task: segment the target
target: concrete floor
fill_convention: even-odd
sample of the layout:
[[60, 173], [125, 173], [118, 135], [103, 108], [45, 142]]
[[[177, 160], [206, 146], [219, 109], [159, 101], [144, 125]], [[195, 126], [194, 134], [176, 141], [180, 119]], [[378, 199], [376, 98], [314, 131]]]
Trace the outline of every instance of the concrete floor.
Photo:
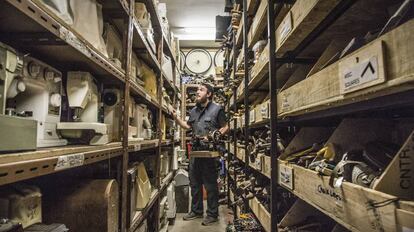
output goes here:
[[183, 221], [182, 217], [186, 214], [179, 213], [181, 214], [177, 214], [177, 216], [175, 220], [175, 224], [171, 226], [169, 226], [168, 231], [169, 232], [225, 232], [228, 222], [232, 222], [233, 216], [228, 212], [232, 211], [227, 208], [227, 205], [220, 205], [219, 210], [219, 222], [213, 224], [209, 226], [205, 226], [201, 225], [202, 221], [202, 219], [197, 219], [190, 221]]

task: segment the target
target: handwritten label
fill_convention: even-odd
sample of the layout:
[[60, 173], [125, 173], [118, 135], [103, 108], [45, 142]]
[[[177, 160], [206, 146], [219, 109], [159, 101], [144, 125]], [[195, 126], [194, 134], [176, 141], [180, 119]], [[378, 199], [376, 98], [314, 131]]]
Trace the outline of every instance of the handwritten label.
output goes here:
[[292, 190], [293, 190], [293, 180], [294, 182], [293, 170], [291, 167], [283, 166], [285, 165], [280, 165], [279, 182], [282, 185]]
[[84, 163], [85, 158], [84, 157], [84, 153], [80, 153], [76, 154], [62, 156], [59, 156], [58, 159], [55, 169], [56, 170], [62, 170], [75, 167], [82, 166]]
[[330, 188], [327, 188], [321, 185], [318, 185], [317, 190], [318, 193], [330, 196], [331, 197], [338, 201], [342, 201], [342, 197], [337, 193], [336, 193], [334, 189]]

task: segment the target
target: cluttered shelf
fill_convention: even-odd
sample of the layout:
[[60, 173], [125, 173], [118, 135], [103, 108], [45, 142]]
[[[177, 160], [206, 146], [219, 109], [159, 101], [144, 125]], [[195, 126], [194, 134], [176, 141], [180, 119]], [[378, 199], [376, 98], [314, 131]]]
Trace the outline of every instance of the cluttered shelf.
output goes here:
[[154, 205], [154, 204], [157, 200], [158, 199], [160, 194], [160, 190], [156, 189], [152, 191], [151, 197], [145, 208], [141, 210], [136, 212], [133, 218], [132, 223], [128, 231], [131, 232], [135, 232], [143, 221], [147, 216], [150, 211], [150, 210]]
[[[275, 22], [280, 22], [276, 31], [277, 42], [275, 51], [277, 58], [285, 58], [288, 51], [291, 51], [288, 58], [291, 59], [291, 63], [295, 64], [297, 56], [305, 49], [310, 47], [308, 43], [317, 37], [316, 31], [321, 31], [333, 23], [340, 15], [344, 13], [351, 4], [346, 1], [336, 1], [332, 4], [330, 1], [322, 0], [308, 2], [298, 1], [289, 9], [282, 5], [279, 11]], [[267, 81], [265, 81], [268, 76], [269, 54], [269, 43], [266, 47], [259, 49], [257, 61], [250, 71], [250, 78], [247, 89], [252, 90], [256, 89], [262, 85], [268, 85]], [[279, 65], [276, 75], [278, 79], [284, 85], [286, 73], [290, 74], [283, 66]], [[237, 103], [244, 101], [244, 83], [242, 82], [239, 87], [237, 99]], [[296, 55], [293, 58], [291, 54]]]
[[139, 151], [147, 149], [155, 148], [159, 146], [159, 139], [153, 139], [151, 140], [130, 140], [128, 142], [128, 151], [130, 152], [135, 151]]
[[16, 182], [27, 179], [57, 172], [67, 169], [86, 165], [119, 156], [122, 154], [122, 147], [120, 141], [107, 144], [94, 146], [80, 145], [69, 145], [60, 147], [40, 148], [35, 151], [30, 151], [0, 155], [0, 185]]
[[140, 225], [147, 216], [150, 210], [154, 205], [154, 204], [160, 196], [160, 194], [164, 192], [164, 191], [171, 182], [173, 179], [173, 174], [171, 171], [163, 180], [160, 189], [156, 189], [152, 191], [151, 197], [145, 208], [140, 211], [137, 211], [134, 217], [133, 218], [131, 225], [128, 231], [130, 232], [134, 232], [138, 229]]
[[[73, 68], [86, 70], [94, 73], [98, 76], [109, 81], [114, 79], [105, 77], [114, 77], [121, 81], [125, 81], [125, 72], [118, 63], [110, 61], [108, 57], [106, 47], [102, 39], [98, 45], [80, 36], [81, 32], [76, 31], [69, 25], [54, 14], [44, 3], [35, 1], [27, 1], [3, 1], [1, 4], [1, 13], [4, 17], [1, 25], [2, 37], [2, 41], [20, 49], [25, 52], [31, 53], [48, 60], [52, 61], [52, 65], [61, 69], [69, 69]], [[99, 20], [98, 15], [95, 15], [97, 20]]]
[[[268, 156], [263, 155], [259, 154], [258, 157], [256, 157], [257, 162], [251, 163], [250, 161], [249, 163], [249, 167], [266, 177], [270, 179], [271, 177], [271, 164], [270, 157]], [[237, 154], [236, 158], [243, 163], [245, 163], [245, 158], [246, 154], [245, 153], [245, 149], [242, 147], [237, 147]]]
[[[409, 52], [414, 46], [410, 43], [404, 43], [404, 41], [409, 41], [414, 39], [414, 35], [405, 32], [414, 30], [414, 20], [411, 20], [396, 28], [338, 60], [336, 62], [292, 86], [282, 91], [278, 94], [278, 99], [279, 117], [293, 116], [297, 115], [353, 103], [365, 101], [380, 97], [404, 92], [408, 90], [413, 90], [414, 74], [414, 69], [413, 54]], [[363, 80], [354, 75], [360, 75], [367, 78]], [[354, 59], [364, 60], [364, 62], [359, 63]], [[363, 72], [365, 67], [368, 68], [370, 72]], [[407, 61], [401, 64], [401, 60]], [[383, 52], [386, 47], [387, 52]]]
[[152, 40], [150, 40], [144, 36], [144, 33], [139, 23], [136, 18], [134, 18], [133, 23], [134, 27], [133, 46], [133, 50], [138, 54], [140, 58], [144, 59], [145, 63], [155, 70], [156, 73], [159, 73], [161, 69], [161, 66], [155, 55], [156, 51], [156, 46], [155, 44], [151, 44], [148, 42]]
[[131, 93], [139, 96], [147, 102], [145, 103], [148, 103], [152, 105], [157, 108], [161, 107], [160, 104], [156, 98], [155, 94], [153, 93], [151, 94], [146, 90], [135, 82], [131, 82]]
[[[271, 216], [270, 214], [264, 205], [255, 197], [254, 198], [247, 200], [247, 204], [243, 205], [249, 207], [250, 210], [255, 216], [258, 220], [266, 232], [270, 232], [270, 224]], [[230, 189], [230, 198], [233, 203], [235, 200], [235, 195], [233, 189]], [[240, 206], [236, 204], [237, 210], [238, 208], [239, 214], [241, 211]]]
[[[279, 158], [278, 165], [279, 178], [278, 183], [305, 201], [347, 228], [353, 231], [398, 231], [403, 227], [411, 225], [408, 220], [414, 213], [414, 205], [412, 201], [413, 193], [412, 186], [405, 186], [406, 178], [397, 174], [409, 167], [404, 162], [411, 157], [409, 150], [413, 142], [413, 125], [411, 119], [400, 119], [392, 121], [381, 119], [350, 118], [344, 120], [336, 127], [303, 127], [295, 136]], [[373, 163], [386, 153], [388, 157], [379, 163]], [[363, 158], [358, 158], [359, 151], [364, 151]], [[388, 145], [378, 141], [389, 141]], [[342, 167], [344, 168], [344, 172], [338, 172]], [[355, 166], [349, 165], [353, 161]]]

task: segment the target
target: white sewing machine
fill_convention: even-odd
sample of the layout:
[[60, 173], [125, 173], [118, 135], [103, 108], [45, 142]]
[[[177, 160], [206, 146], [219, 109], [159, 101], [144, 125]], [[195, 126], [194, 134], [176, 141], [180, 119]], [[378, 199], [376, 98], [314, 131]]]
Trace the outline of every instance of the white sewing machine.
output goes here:
[[135, 116], [134, 118], [135, 126], [137, 129], [137, 138], [142, 140], [145, 139], [151, 139], [152, 137], [152, 126], [151, 122], [152, 118], [151, 113], [147, 107], [146, 105], [140, 104], [136, 104], [135, 111]]
[[56, 127], [58, 122], [60, 122], [61, 110], [62, 76], [61, 72], [46, 64], [32, 57], [26, 56], [23, 63], [24, 64], [22, 77], [13, 80], [10, 87], [9, 94], [15, 95], [10, 104], [18, 115], [24, 117], [36, 120], [37, 122], [37, 147], [42, 147], [63, 146], [67, 144], [67, 140], [61, 139], [57, 133]]
[[13, 81], [18, 80], [22, 76], [23, 61], [14, 49], [0, 42], [0, 120], [0, 152], [7, 151], [13, 151], [34, 150], [36, 149], [37, 125], [36, 121], [28, 118], [17, 117], [12, 109], [7, 109], [7, 100], [16, 96], [20, 92], [25, 91], [25, 85], [20, 82], [22, 81]]
[[58, 123], [57, 128], [63, 137], [77, 142], [82, 141], [87, 141], [91, 145], [100, 145], [108, 143], [110, 140], [110, 132], [111, 130], [110, 125], [103, 123], [98, 123], [98, 111], [99, 107], [98, 90], [96, 85], [93, 81], [93, 78], [91, 74], [87, 72], [68, 72], [67, 77], [67, 92], [69, 105], [74, 111], [73, 118], [73, 122], [64, 122]]

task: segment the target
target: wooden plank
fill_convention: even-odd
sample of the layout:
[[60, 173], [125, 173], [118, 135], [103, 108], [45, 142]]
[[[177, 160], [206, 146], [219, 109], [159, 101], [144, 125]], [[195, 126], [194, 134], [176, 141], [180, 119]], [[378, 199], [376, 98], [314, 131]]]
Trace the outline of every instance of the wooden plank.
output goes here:
[[406, 199], [414, 200], [414, 162], [413, 164], [414, 156], [414, 131], [408, 138], [389, 165], [385, 170], [377, 182], [372, 188], [401, 198]]
[[254, 199], [249, 200], [249, 205], [251, 209], [262, 225], [266, 232], [270, 232], [271, 231], [270, 228], [271, 216], [270, 214], [263, 205], [259, 202], [257, 198], [252, 198]]
[[306, 1], [298, 1], [294, 4], [289, 12], [281, 23], [278, 27], [276, 31], [276, 55], [279, 57], [283, 56], [287, 51], [292, 51], [309, 35], [340, 1], [341, 0], [308, 0]]
[[[310, 112], [374, 98], [413, 89], [414, 75], [414, 53], [410, 52], [414, 49], [414, 44], [405, 42], [414, 40], [414, 34], [409, 32], [414, 31], [414, 20], [411, 20], [391, 31], [333, 64], [291, 87], [278, 94], [279, 116], [291, 116], [300, 114], [304, 112]], [[340, 79], [343, 78], [339, 70], [339, 64], [342, 60], [347, 59], [357, 60], [357, 58], [362, 62], [369, 59], [377, 54], [379, 44], [383, 44], [387, 52], [383, 52], [384, 60], [386, 81], [382, 83], [363, 89], [345, 94], [341, 94]]]
[[262, 0], [256, 13], [251, 25], [250, 30], [248, 34], [248, 48], [252, 48], [256, 42], [260, 39], [267, 26], [267, 13], [268, 1], [264, 0]]

